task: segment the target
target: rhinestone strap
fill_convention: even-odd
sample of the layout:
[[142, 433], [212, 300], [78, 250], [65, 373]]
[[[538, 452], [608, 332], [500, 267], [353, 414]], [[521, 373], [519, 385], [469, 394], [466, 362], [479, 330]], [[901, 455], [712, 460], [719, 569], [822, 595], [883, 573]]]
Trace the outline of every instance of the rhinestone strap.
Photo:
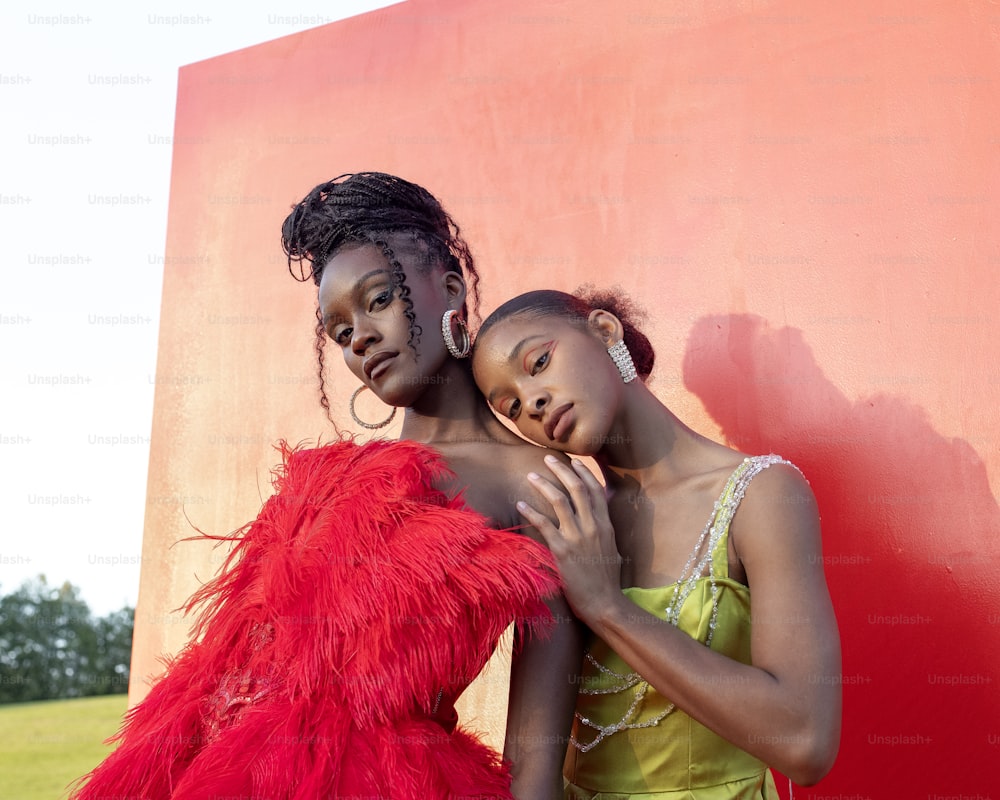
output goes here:
[[[712, 606], [704, 646], [710, 646], [715, 632], [718, 614], [718, 589], [713, 554], [726, 533], [752, 479], [763, 470], [775, 464], [794, 465], [773, 454], [745, 459], [730, 476], [718, 500], [714, 503], [712, 512], [682, 570], [665, 611], [665, 621], [675, 626], [679, 626], [681, 609], [709, 566], [708, 574]], [[588, 652], [586, 656], [587, 661], [605, 675], [617, 682], [614, 686], [601, 689], [580, 688], [579, 693], [586, 695], [600, 695], [615, 694], [634, 689], [633, 699], [622, 718], [617, 722], [603, 726], [576, 712], [576, 720], [597, 732], [595, 738], [587, 744], [580, 743], [575, 736], [571, 736], [571, 743], [582, 752], [588, 752], [609, 736], [624, 730], [648, 728], [656, 726], [677, 707], [672, 703], [657, 715], [643, 722], [635, 722], [650, 685], [636, 672], [621, 674], [601, 664]]]

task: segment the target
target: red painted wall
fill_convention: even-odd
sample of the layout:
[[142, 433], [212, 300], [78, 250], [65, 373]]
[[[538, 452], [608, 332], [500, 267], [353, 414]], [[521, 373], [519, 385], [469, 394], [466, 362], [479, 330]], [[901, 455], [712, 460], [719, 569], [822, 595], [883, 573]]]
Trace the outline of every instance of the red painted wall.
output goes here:
[[[988, 2], [938, 4], [779, 2], [667, 5], [659, 2], [411, 0], [401, 5], [186, 67], [180, 78], [147, 522], [133, 675], [154, 674], [157, 654], [179, 647], [187, 625], [172, 609], [219, 564], [220, 554], [189, 544], [168, 547], [192, 530], [229, 531], [254, 515], [265, 487], [272, 439], [314, 439], [329, 430], [315, 403], [310, 344], [313, 290], [289, 279], [280, 253], [278, 228], [290, 205], [321, 179], [366, 168], [395, 172], [423, 184], [444, 200], [473, 244], [484, 278], [484, 311], [524, 289], [617, 283], [644, 304], [659, 360], [652, 387], [690, 425], [751, 452], [778, 452], [800, 464], [816, 489], [823, 515], [826, 565], [844, 646], [844, 731], [840, 758], [827, 780], [795, 797], [834, 798], [985, 797], [998, 786], [994, 774], [1000, 743], [996, 658], [1000, 649], [1000, 530], [998, 442], [1000, 303], [996, 188], [1000, 175], [997, 93], [1000, 16]], [[352, 384], [341, 364], [332, 365], [336, 416], [343, 421]]]

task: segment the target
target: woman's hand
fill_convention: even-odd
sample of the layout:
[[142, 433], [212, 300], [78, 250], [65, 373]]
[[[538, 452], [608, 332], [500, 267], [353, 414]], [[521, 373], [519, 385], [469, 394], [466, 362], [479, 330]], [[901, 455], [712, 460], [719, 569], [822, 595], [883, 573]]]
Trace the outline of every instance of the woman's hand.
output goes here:
[[565, 489], [565, 494], [551, 481], [535, 473], [528, 473], [528, 479], [536, 489], [551, 505], [559, 523], [558, 527], [526, 502], [517, 502], [517, 511], [541, 533], [557, 563], [564, 585], [564, 595], [578, 617], [588, 623], [599, 614], [623, 598], [621, 591], [621, 557], [616, 546], [614, 530], [610, 522], [604, 489], [585, 465], [577, 459], [572, 459], [571, 468], [552, 456], [546, 456], [545, 463]]

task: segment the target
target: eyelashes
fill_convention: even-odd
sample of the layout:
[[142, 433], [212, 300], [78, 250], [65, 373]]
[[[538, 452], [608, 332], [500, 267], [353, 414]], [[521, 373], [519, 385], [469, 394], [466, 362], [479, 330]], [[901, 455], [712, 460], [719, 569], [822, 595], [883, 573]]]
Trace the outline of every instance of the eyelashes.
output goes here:
[[[544, 370], [549, 363], [556, 348], [555, 340], [551, 340], [533, 349], [525, 357], [522, 363], [524, 371], [530, 376], [534, 377]], [[503, 413], [509, 420], [516, 421], [521, 409], [521, 401], [515, 398]], [[537, 352], [540, 348], [541, 352], [533, 359], [533, 353]]]
[[550, 356], [550, 351], [546, 351], [539, 356], [535, 361], [530, 372], [531, 375], [536, 375], [548, 363]]
[[369, 313], [380, 309], [388, 305], [392, 300], [393, 292], [391, 288], [390, 288], [380, 292], [374, 297], [369, 305]]
[[[395, 299], [396, 293], [394, 285], [390, 285], [376, 291], [367, 304], [367, 314], [376, 313], [389, 307]], [[346, 347], [353, 335], [354, 330], [352, 326], [345, 325], [339, 329], [335, 326], [327, 335], [337, 344], [342, 347]]]

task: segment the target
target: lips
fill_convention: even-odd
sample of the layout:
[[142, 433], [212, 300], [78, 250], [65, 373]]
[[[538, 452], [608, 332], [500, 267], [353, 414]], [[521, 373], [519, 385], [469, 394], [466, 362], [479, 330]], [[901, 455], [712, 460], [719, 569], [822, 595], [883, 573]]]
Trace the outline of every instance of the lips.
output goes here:
[[369, 356], [363, 363], [363, 370], [366, 376], [370, 379], [376, 379], [387, 367], [382, 366], [389, 360], [395, 357], [396, 353], [386, 351], [382, 351]]
[[547, 437], [551, 440], [555, 440], [560, 437], [565, 433], [568, 426], [572, 421], [569, 417], [564, 418], [565, 414], [573, 407], [573, 403], [566, 403], [556, 408], [549, 414], [544, 426], [544, 430]]

